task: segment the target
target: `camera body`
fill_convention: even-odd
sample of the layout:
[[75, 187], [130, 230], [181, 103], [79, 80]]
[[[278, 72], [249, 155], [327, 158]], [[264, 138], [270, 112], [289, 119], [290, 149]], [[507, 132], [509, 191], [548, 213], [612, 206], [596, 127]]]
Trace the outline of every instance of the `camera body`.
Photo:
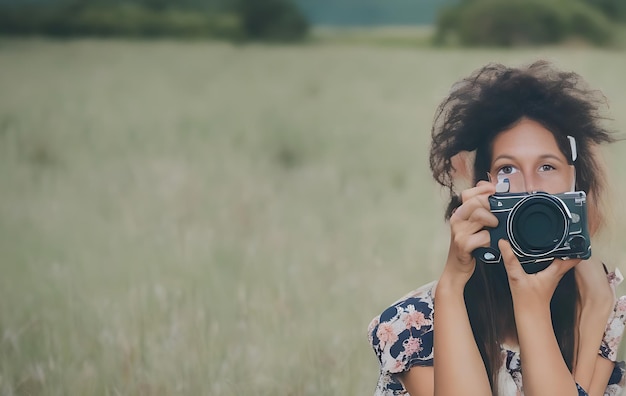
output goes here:
[[524, 193], [497, 193], [489, 197], [490, 210], [498, 219], [498, 226], [489, 229], [491, 241], [490, 247], [476, 249], [473, 254], [477, 259], [489, 264], [501, 262], [501, 255], [497, 244], [500, 238], [509, 241], [515, 254], [527, 272], [535, 272], [526, 264], [546, 264], [543, 268], [551, 263], [554, 258], [569, 259], [573, 258], [588, 259], [591, 255], [591, 246], [587, 220], [586, 194], [583, 190], [553, 195], [544, 192]]

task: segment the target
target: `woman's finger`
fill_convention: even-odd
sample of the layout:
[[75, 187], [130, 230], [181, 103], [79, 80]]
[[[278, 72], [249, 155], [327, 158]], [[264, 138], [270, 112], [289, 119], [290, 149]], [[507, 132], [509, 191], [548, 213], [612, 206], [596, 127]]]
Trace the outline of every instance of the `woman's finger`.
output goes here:
[[485, 181], [479, 181], [475, 187], [462, 191], [461, 195], [461, 199], [463, 203], [464, 203], [476, 196], [485, 195], [487, 196], [495, 194], [495, 185]]
[[467, 219], [463, 219], [460, 217], [464, 216], [464, 212], [457, 214], [455, 218], [450, 221], [451, 226], [453, 230], [453, 235], [468, 235], [476, 233], [487, 228], [495, 228], [498, 224], [498, 220], [496, 216], [488, 210], [482, 207], [479, 207], [472, 211]]
[[456, 219], [469, 220], [473, 213], [478, 209], [484, 209], [488, 211], [490, 210], [488, 199], [488, 195], [482, 194], [484, 195], [478, 195], [471, 198], [466, 201], [460, 206], [456, 210], [453, 214], [451, 218], [453, 217]]
[[466, 247], [466, 251], [470, 252], [470, 253], [480, 247], [490, 247], [490, 235], [487, 230], [483, 230], [470, 235], [467, 239]]
[[509, 242], [501, 238], [498, 242], [498, 246], [501, 253], [505, 268], [510, 282], [514, 282], [518, 281], [527, 275], [513, 251], [511, 247]]
[[457, 246], [460, 252], [465, 252], [466, 254], [470, 254], [479, 247], [488, 247], [490, 243], [490, 235], [488, 231], [484, 230], [476, 233], [470, 234], [459, 234], [455, 235], [454, 240], [454, 245]]
[[478, 227], [480, 227], [479, 229], [486, 227], [493, 228], [497, 227], [498, 223], [497, 217], [489, 210], [483, 207], [480, 207], [473, 211], [470, 216], [468, 220], [472, 223], [477, 224]]
[[564, 274], [572, 268], [576, 266], [581, 260], [579, 259], [563, 260], [559, 259], [555, 259], [546, 269], [542, 271], [545, 275], [545, 276], [549, 276], [554, 277], [557, 281], [561, 279]]

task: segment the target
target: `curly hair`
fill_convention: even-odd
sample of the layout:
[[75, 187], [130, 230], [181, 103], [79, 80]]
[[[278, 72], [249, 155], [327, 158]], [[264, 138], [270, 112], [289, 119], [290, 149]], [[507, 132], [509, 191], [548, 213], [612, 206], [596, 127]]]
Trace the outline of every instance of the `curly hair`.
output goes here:
[[432, 140], [430, 152], [430, 167], [435, 180], [449, 190], [450, 200], [446, 214], [446, 220], [460, 203], [455, 183], [458, 178], [458, 155], [469, 152], [474, 153], [472, 175], [466, 175], [474, 184], [481, 180], [487, 180], [491, 159], [491, 145], [497, 134], [511, 127], [522, 118], [531, 119], [539, 123], [552, 133], [566, 158], [572, 158], [568, 135], [574, 137], [577, 143], [578, 158], [574, 164], [577, 176], [576, 189], [584, 191], [589, 195], [590, 230], [593, 234], [604, 222], [603, 212], [600, 208], [607, 178], [594, 148], [602, 143], [609, 143], [616, 140], [609, 131], [602, 126], [604, 118], [599, 110], [607, 105], [606, 99], [600, 91], [590, 89], [577, 73], [558, 70], [546, 61], [538, 61], [526, 67], [513, 68], [498, 64], [488, 64], [455, 84], [448, 96], [438, 107], [432, 129]]

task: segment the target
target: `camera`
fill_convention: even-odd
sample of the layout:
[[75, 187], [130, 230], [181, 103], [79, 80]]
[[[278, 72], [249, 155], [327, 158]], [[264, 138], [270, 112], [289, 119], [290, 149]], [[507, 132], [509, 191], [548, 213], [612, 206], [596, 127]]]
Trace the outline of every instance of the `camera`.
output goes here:
[[498, 218], [498, 226], [489, 229], [491, 241], [490, 247], [476, 249], [473, 254], [477, 259], [489, 264], [500, 263], [501, 255], [497, 244], [500, 239], [507, 239], [526, 272], [536, 272], [528, 268], [527, 264], [545, 264], [541, 270], [551, 263], [554, 258], [570, 259], [574, 258], [587, 259], [592, 255], [587, 220], [586, 194], [583, 190], [552, 195], [544, 192], [522, 193], [497, 193], [489, 197], [490, 210]]

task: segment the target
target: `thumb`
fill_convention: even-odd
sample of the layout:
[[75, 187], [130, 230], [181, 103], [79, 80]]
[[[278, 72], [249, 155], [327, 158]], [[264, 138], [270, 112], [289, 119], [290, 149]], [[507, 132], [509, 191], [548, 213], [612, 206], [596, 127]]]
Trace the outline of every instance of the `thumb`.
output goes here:
[[510, 281], [515, 281], [519, 280], [526, 275], [526, 274], [519, 261], [517, 257], [514, 253], [508, 241], [501, 238], [498, 242], [498, 246], [502, 256], [507, 275]]
[[550, 276], [558, 280], [560, 280], [565, 273], [572, 268], [577, 265], [580, 261], [579, 259], [575, 259], [565, 260], [555, 259], [546, 269], [542, 271], [546, 276]]

